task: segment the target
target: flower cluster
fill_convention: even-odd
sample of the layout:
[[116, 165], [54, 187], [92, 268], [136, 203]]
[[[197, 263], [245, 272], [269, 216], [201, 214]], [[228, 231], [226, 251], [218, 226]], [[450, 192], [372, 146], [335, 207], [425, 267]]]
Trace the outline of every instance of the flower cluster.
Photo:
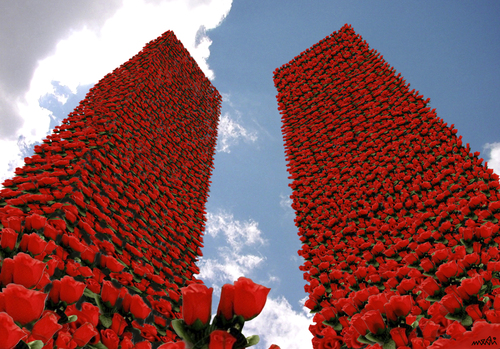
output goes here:
[[[255, 283], [250, 279], [241, 276], [233, 285], [225, 284], [222, 288], [221, 297], [216, 316], [210, 324], [213, 289], [199, 284], [192, 284], [182, 289], [183, 303], [182, 311], [183, 319], [173, 320], [173, 327], [189, 348], [196, 349], [240, 349], [252, 346], [259, 342], [259, 335], [245, 337], [241, 332], [245, 322], [251, 320], [260, 314], [265, 305], [270, 289]], [[276, 349], [280, 347], [273, 345]]]
[[25, 167], [17, 168], [15, 178], [2, 183], [7, 188], [0, 192], [0, 250], [2, 262], [0, 276], [0, 349], [13, 348], [19, 341], [43, 343], [43, 348], [146, 348], [178, 339], [170, 322], [181, 317], [181, 287], [198, 282], [193, 276], [200, 271], [195, 264], [203, 246], [204, 212], [213, 160], [221, 97], [174, 34], [170, 31], [147, 44], [141, 52], [106, 76], [90, 90], [85, 99], [41, 145], [35, 147], [35, 155], [25, 159]]
[[308, 283], [304, 290], [310, 294], [306, 304], [315, 314], [312, 328], [314, 348], [379, 346], [425, 348], [441, 337], [457, 339], [461, 331], [470, 330], [475, 322], [500, 323], [499, 275], [500, 271], [499, 235], [500, 201], [498, 176], [484, 165], [477, 152], [472, 155], [468, 144], [464, 147], [453, 126], [449, 127], [428, 106], [428, 102], [405, 82], [348, 24], [273, 72], [288, 162], [298, 234], [304, 246], [298, 253], [306, 260], [301, 268]]

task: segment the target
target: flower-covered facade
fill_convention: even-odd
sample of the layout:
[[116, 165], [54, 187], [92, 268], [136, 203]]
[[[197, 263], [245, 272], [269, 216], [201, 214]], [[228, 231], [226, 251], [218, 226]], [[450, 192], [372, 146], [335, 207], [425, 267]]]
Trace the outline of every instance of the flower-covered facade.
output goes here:
[[16, 176], [4, 182], [5, 189], [0, 192], [0, 238], [2, 261], [0, 275], [0, 333], [8, 348], [11, 343], [41, 341], [45, 348], [59, 347], [156, 348], [161, 343], [178, 339], [170, 325], [171, 321], [181, 317], [181, 288], [196, 281], [193, 276], [200, 271], [195, 263], [202, 254], [205, 205], [207, 200], [220, 112], [221, 97], [174, 34], [169, 31], [146, 45], [142, 51], [98, 82], [76, 108], [35, 150], [36, 154], [25, 159], [25, 166], [16, 169]]
[[348, 24], [317, 43], [274, 72], [288, 168], [290, 174], [295, 221], [303, 246], [299, 253], [304, 259], [303, 269], [309, 298], [305, 304], [315, 315], [311, 329], [314, 348], [379, 348], [423, 348], [458, 340], [475, 325], [500, 324], [499, 272], [500, 210], [499, 177], [456, 135], [457, 130], [440, 120], [424, 98], [412, 89]]

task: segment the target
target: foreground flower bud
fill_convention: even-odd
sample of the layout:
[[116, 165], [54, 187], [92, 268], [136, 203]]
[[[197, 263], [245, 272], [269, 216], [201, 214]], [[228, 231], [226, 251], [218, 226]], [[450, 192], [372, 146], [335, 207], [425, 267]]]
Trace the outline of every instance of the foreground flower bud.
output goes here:
[[205, 326], [210, 321], [211, 309], [213, 288], [208, 288], [204, 285], [200, 284], [191, 284], [187, 287], [181, 288], [183, 300], [182, 308], [183, 320], [189, 326], [193, 324], [198, 318]]
[[265, 305], [270, 289], [258, 284], [256, 284], [250, 279], [241, 276], [234, 284], [234, 313], [237, 315], [241, 315], [247, 321], [252, 319], [259, 315]]
[[226, 331], [220, 330], [214, 330], [210, 335], [209, 349], [232, 349], [235, 342], [236, 342], [236, 338], [235, 338], [230, 334]]
[[223, 315], [226, 320], [232, 319], [234, 314], [234, 292], [235, 290], [234, 285], [226, 284], [222, 286], [220, 302], [218, 308], [217, 315]]

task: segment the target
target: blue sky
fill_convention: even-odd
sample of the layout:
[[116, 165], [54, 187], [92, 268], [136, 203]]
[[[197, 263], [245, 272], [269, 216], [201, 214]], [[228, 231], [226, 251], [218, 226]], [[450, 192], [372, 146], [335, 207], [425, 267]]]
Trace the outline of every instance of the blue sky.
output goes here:
[[[500, 174], [500, 132], [499, 120], [500, 100], [500, 19], [500, 3], [496, 1], [379, 1], [375, 2], [322, 0], [311, 2], [298, 1], [230, 0], [110, 1], [102, 8], [102, 2], [86, 0], [79, 2], [23, 5], [23, 1], [0, 3], [0, 182], [13, 176], [14, 169], [23, 165], [22, 160], [78, 103], [95, 82], [134, 55], [148, 42], [168, 30], [173, 30], [223, 97], [222, 111], [212, 184], [207, 205], [208, 218], [203, 256], [200, 261], [201, 278], [218, 293], [222, 285], [244, 275], [272, 289], [263, 314], [245, 325], [245, 335], [260, 334], [263, 341], [256, 348], [268, 348], [272, 342], [284, 348], [311, 348], [308, 326], [311, 322], [300, 302], [306, 295], [297, 251], [300, 247], [291, 206], [279, 113], [272, 78], [274, 70], [347, 23], [375, 49], [418, 91], [431, 100], [430, 104], [449, 125], [454, 124], [465, 143], [470, 143], [473, 151], [480, 151], [491, 167]], [[214, 298], [214, 312], [218, 303]]]

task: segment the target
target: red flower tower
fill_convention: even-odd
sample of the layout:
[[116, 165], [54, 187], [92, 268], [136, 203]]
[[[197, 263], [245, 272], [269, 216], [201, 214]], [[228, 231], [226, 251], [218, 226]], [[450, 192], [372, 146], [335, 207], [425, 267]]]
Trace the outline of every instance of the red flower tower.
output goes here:
[[110, 348], [129, 348], [138, 343], [144, 348], [176, 338], [170, 326], [171, 319], [180, 318], [181, 294], [179, 288], [195, 281], [194, 276], [199, 271], [195, 263], [201, 254], [204, 212], [213, 164], [221, 97], [174, 34], [170, 31], [147, 44], [141, 52], [106, 76], [90, 90], [85, 99], [41, 145], [35, 147], [35, 155], [25, 159], [25, 167], [16, 169], [15, 178], [2, 183], [7, 188], [0, 192], [1, 254], [0, 333], [14, 346], [21, 338], [26, 342], [37, 340], [60, 347], [99, 346], [99, 342]]
[[437, 338], [441, 341], [459, 340], [476, 323], [500, 323], [500, 298], [498, 294], [500, 265], [498, 252], [500, 208], [498, 176], [484, 165], [477, 152], [472, 154], [468, 145], [464, 147], [453, 126], [448, 127], [427, 105], [427, 101], [410, 87], [350, 26], [346, 25], [275, 71], [274, 77], [288, 162], [298, 234], [304, 246], [298, 253], [306, 260], [301, 268], [308, 283], [304, 288], [310, 295], [306, 305], [316, 314], [312, 328], [314, 348], [337, 347], [359, 348], [369, 346], [428, 348]]

